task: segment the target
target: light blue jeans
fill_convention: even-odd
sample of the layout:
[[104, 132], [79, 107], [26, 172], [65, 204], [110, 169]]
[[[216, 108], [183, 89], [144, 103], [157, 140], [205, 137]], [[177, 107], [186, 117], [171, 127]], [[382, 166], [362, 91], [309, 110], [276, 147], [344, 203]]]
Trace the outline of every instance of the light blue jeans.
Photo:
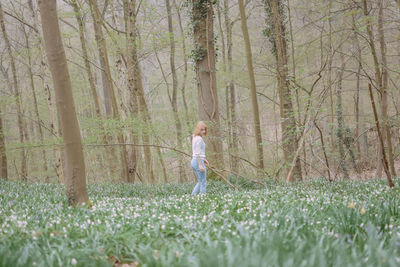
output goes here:
[[202, 195], [206, 193], [206, 168], [204, 164], [204, 160], [202, 159], [200, 159], [202, 165], [204, 169], [204, 173], [200, 171], [198, 162], [196, 158], [192, 158], [191, 162], [191, 166], [197, 178], [198, 182], [194, 188], [192, 194], [192, 195], [196, 195], [200, 190], [200, 194]]

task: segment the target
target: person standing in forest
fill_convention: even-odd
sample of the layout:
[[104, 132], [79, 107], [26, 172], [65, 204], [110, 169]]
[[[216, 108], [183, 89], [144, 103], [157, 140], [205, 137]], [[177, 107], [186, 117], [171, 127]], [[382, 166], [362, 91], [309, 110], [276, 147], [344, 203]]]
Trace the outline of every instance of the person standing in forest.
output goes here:
[[201, 196], [206, 193], [206, 168], [209, 164], [206, 159], [205, 152], [205, 143], [202, 137], [207, 135], [207, 126], [203, 121], [199, 121], [194, 129], [192, 141], [192, 155], [191, 166], [193, 170], [198, 181], [192, 192], [192, 195], [196, 195], [200, 191]]

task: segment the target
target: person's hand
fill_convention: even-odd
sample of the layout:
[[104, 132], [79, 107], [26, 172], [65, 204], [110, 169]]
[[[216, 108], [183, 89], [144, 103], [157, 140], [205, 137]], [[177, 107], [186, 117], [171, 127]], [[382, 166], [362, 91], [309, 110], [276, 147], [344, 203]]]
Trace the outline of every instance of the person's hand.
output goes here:
[[199, 168], [200, 172], [204, 172], [205, 170], [203, 166], [200, 166]]
[[208, 167], [209, 166], [209, 162], [205, 159], [204, 160], [205, 167], [206, 165]]

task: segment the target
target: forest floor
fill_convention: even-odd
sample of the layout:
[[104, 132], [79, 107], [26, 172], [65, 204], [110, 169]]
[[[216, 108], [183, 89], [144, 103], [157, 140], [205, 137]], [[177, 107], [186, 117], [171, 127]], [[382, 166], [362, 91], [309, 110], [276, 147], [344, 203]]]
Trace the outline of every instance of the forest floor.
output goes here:
[[[400, 203], [399, 186], [389, 190], [384, 180], [328, 182], [324, 180], [314, 180], [290, 185], [270, 182], [264, 187], [244, 182], [239, 190], [233, 191], [223, 183], [210, 182], [206, 196], [190, 196], [193, 184], [137, 185], [92, 184], [87, 187], [93, 206], [68, 207], [63, 186], [54, 184], [43, 184], [0, 181], [0, 266], [247, 266], [400, 266]], [[394, 180], [397, 186], [400, 180]]]

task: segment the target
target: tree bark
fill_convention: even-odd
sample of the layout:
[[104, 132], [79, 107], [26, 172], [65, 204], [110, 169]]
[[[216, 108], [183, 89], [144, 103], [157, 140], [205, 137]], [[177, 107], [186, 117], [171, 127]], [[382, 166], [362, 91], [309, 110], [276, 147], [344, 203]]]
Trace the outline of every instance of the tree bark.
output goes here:
[[212, 165], [218, 168], [223, 168], [224, 165], [220, 129], [218, 99], [216, 84], [215, 51], [214, 44], [213, 19], [213, 9], [211, 0], [192, 0], [192, 12], [193, 34], [195, 50], [195, 70], [197, 78], [198, 98], [198, 115], [199, 120], [206, 121], [209, 125], [209, 139], [207, 151], [207, 157]]
[[246, 59], [248, 71], [250, 82], [250, 87], [252, 103], [253, 113], [253, 120], [255, 136], [256, 145], [258, 160], [258, 165], [257, 163], [258, 168], [263, 169], [264, 167], [263, 150], [261, 130], [260, 124], [259, 109], [258, 105], [254, 71], [252, 59], [252, 55], [250, 41], [247, 24], [247, 20], [244, 7], [243, 0], [238, 0], [239, 9], [240, 13], [243, 36], [245, 44], [246, 55]]
[[[13, 92], [16, 103], [17, 109], [17, 120], [19, 132], [19, 140], [22, 145], [25, 139], [24, 136], [23, 115], [20, 91], [18, 83], [16, 68], [13, 54], [12, 53], [10, 41], [9, 41], [5, 26], [2, 6], [0, 2], [0, 25], [2, 32], [5, 44], [9, 57], [12, 72], [13, 80]], [[26, 153], [25, 149], [21, 149], [21, 173], [22, 177], [21, 177], [23, 181], [27, 181], [27, 164]]]
[[55, 0], [39, 0], [39, 6], [46, 52], [55, 89], [57, 110], [59, 114], [63, 137], [66, 157], [66, 176], [65, 183], [68, 202], [71, 205], [75, 205], [87, 203], [88, 199], [86, 188], [86, 173], [80, 131], [76, 115], [69, 73], [64, 48], [62, 43], [58, 20], [56, 2]]

